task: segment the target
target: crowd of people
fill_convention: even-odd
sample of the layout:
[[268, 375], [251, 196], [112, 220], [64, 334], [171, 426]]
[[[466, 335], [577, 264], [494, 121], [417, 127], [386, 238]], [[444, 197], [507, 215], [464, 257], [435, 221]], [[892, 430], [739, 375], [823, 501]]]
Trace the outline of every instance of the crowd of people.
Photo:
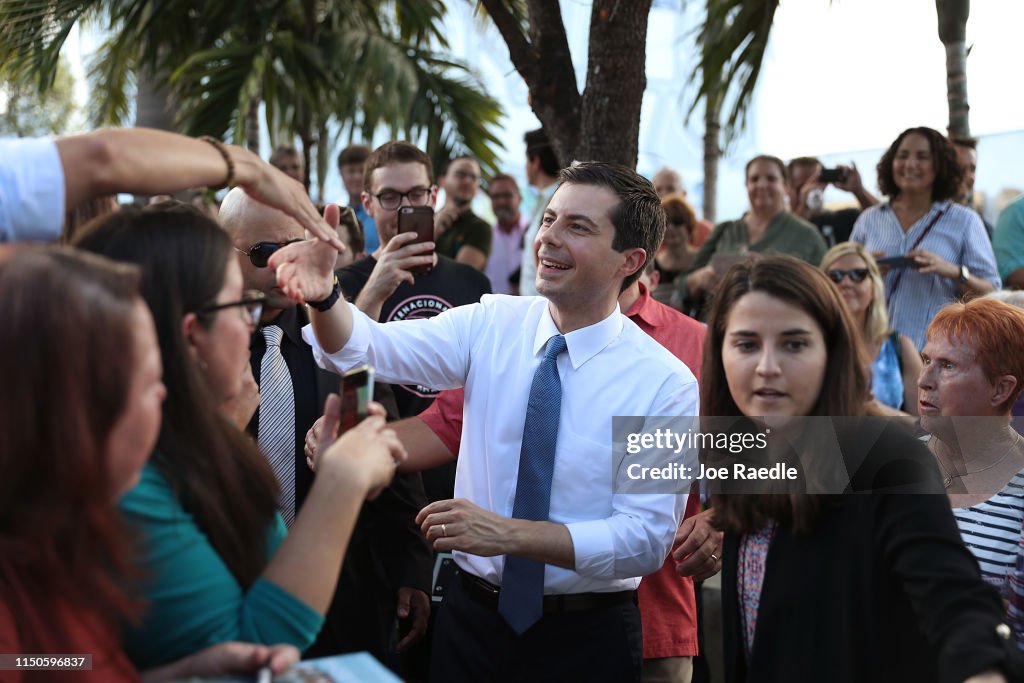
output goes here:
[[[302, 156], [293, 148], [277, 148], [268, 162], [234, 145], [143, 129], [106, 130], [57, 139], [0, 140], [0, 625], [0, 654], [92, 654], [89, 671], [0, 670], [2, 681], [133, 681], [285, 670], [301, 658], [367, 651], [408, 681], [708, 681], [701, 582], [720, 573], [725, 678], [729, 681], [1021, 681], [1024, 649], [1024, 441], [1013, 418], [1024, 413], [1024, 301], [1024, 197], [1008, 206], [992, 231], [969, 205], [976, 159], [973, 144], [919, 126], [899, 134], [878, 162], [880, 200], [865, 188], [855, 165], [827, 169], [814, 157], [756, 156], [745, 165], [749, 210], [715, 227], [697, 215], [678, 172], [663, 167], [650, 181], [626, 167], [594, 160], [561, 165], [543, 129], [525, 134], [527, 189], [510, 172], [485, 177], [478, 159], [458, 155], [439, 169], [415, 144], [351, 145], [336, 159], [347, 199], [317, 208], [306, 194]], [[771, 453], [743, 452], [739, 460], [757, 465], [798, 461], [799, 478], [743, 491], [693, 480], [671, 488], [620, 491], [617, 434], [625, 415], [729, 420], [730, 430], [774, 430]], [[344, 425], [339, 375], [372, 367], [374, 399], [359, 422]], [[433, 239], [404, 227], [399, 214], [408, 207], [430, 207]], [[829, 183], [855, 197], [857, 207], [828, 209], [822, 193]], [[229, 189], [217, 203], [176, 194], [195, 188]], [[823, 455], [820, 423], [827, 418], [838, 461]], [[689, 464], [709, 467], [722, 454], [705, 444]], [[154, 197], [146, 206], [117, 206], [119, 192]], [[494, 223], [474, 212], [485, 189]]]

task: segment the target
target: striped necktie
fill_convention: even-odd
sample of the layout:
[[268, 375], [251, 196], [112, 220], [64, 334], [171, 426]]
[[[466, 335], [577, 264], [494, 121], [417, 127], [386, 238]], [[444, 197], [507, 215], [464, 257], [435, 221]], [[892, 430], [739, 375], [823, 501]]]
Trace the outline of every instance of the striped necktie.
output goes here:
[[259, 419], [258, 424], [258, 441], [280, 484], [280, 508], [286, 524], [290, 527], [294, 521], [295, 511], [295, 411], [292, 379], [281, 350], [283, 331], [280, 326], [269, 325], [262, 328], [266, 349], [261, 362]]
[[[563, 335], [555, 335], [548, 340], [546, 352], [535, 373], [531, 387], [522, 442], [512, 518], [538, 521], [548, 521], [561, 401], [561, 387], [556, 358], [567, 349]], [[541, 618], [543, 610], [544, 563], [509, 554], [505, 561], [499, 598], [499, 612], [517, 634], [522, 634]]]

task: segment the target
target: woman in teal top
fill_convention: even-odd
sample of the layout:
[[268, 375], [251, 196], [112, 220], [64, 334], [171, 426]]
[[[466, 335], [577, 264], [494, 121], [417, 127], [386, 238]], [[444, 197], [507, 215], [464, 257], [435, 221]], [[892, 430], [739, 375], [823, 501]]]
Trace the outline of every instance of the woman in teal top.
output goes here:
[[678, 279], [679, 297], [683, 304], [682, 310], [695, 317], [702, 317], [704, 306], [708, 296], [728, 269], [748, 253], [769, 253], [792, 255], [816, 266], [828, 247], [814, 225], [787, 211], [785, 202], [787, 174], [785, 164], [777, 157], [761, 155], [752, 159], [746, 166], [746, 187], [751, 208], [738, 220], [724, 222], [718, 225], [699, 250], [685, 276]]
[[[158, 665], [218, 642], [243, 639], [259, 643], [290, 643], [303, 650], [314, 641], [333, 593], [352, 528], [365, 496], [390, 482], [395, 462], [405, 455], [392, 432], [385, 430], [381, 410], [332, 444], [319, 460], [316, 480], [288, 537], [277, 509], [278, 484], [267, 461], [240, 427], [249, 421], [259, 402], [249, 366], [249, 337], [261, 315], [262, 295], [243, 292], [241, 271], [228, 236], [216, 223], [184, 204], [124, 210], [101, 219], [76, 238], [76, 246], [142, 266], [141, 292], [156, 322], [167, 394], [157, 447], [138, 484], [121, 500], [122, 515], [137, 531], [141, 570], [139, 592], [148, 606], [142, 621], [125, 628], [126, 653], [141, 669]], [[329, 403], [332, 426], [325, 433], [336, 434], [337, 399]]]

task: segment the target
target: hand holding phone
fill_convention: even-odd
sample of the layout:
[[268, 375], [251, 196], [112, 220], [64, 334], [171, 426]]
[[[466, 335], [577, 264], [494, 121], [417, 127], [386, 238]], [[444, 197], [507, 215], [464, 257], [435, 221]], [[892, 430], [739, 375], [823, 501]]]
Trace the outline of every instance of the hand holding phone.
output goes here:
[[347, 372], [342, 376], [341, 385], [341, 416], [339, 428], [339, 435], [352, 428], [367, 417], [369, 403], [373, 400], [374, 374], [373, 366], [363, 365]]
[[877, 264], [881, 268], [899, 269], [908, 268], [915, 269], [919, 268], [921, 264], [913, 257], [904, 255], [887, 257], [875, 259]]
[[[417, 244], [434, 241], [434, 213], [431, 206], [401, 206], [398, 211], [398, 233], [415, 232], [418, 237], [409, 244]], [[433, 265], [428, 264], [410, 269], [412, 275], [420, 275], [430, 273]]]

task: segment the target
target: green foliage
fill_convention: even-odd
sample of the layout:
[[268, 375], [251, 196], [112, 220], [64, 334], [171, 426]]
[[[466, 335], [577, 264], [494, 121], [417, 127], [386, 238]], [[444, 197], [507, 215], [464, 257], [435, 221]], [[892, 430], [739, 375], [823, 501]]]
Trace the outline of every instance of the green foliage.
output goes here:
[[779, 0], [706, 0], [707, 14], [696, 38], [702, 55], [701, 63], [692, 78], [700, 83], [697, 95], [690, 109], [691, 113], [700, 101], [717, 103], [730, 111], [724, 126], [725, 141], [730, 143], [745, 126], [746, 116], [761, 69], [775, 12], [779, 5]]
[[[443, 31], [444, 0], [225, 0], [4, 0], [0, 5], [0, 73], [22, 83], [34, 78], [44, 89], [54, 82], [53, 64], [71, 27], [82, 19], [110, 31], [89, 69], [94, 88], [89, 112], [94, 125], [127, 123], [136, 73], [164, 74], [171, 86], [181, 131], [194, 135], [209, 134], [242, 143], [246, 137], [246, 115], [253, 102], [263, 102], [272, 143], [289, 142], [297, 137], [310, 145], [333, 147], [337, 140], [322, 132], [340, 126], [342, 137], [369, 139], [380, 125], [414, 140], [427, 139], [427, 152], [435, 156], [466, 152], [479, 156], [484, 166], [494, 171], [499, 143], [495, 132], [502, 110], [464, 63], [442, 58], [434, 50], [448, 47]], [[325, 157], [319, 148], [310, 150], [320, 167]]]
[[78, 109], [74, 96], [75, 79], [66, 60], [62, 58], [58, 62], [51, 85], [45, 92], [40, 93], [36, 83], [11, 81], [0, 82], [0, 136], [35, 137], [68, 133]]

